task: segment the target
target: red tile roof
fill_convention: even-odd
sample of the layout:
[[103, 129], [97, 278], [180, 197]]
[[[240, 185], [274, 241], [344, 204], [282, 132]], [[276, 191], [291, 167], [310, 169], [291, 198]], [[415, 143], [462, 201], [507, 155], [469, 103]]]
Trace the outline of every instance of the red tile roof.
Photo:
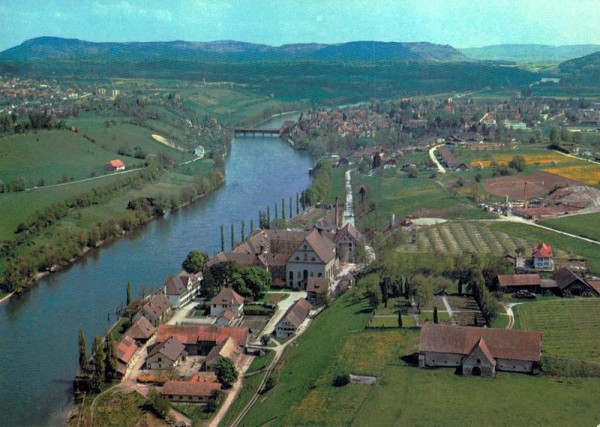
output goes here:
[[476, 349], [480, 349], [483, 354], [492, 365], [496, 365], [496, 362], [491, 352], [488, 347], [483, 338], [480, 338], [469, 353], [470, 354], [472, 354]]
[[552, 249], [553, 248], [545, 243], [540, 243], [542, 244], [536, 245], [533, 248], [533, 258], [552, 258], [553, 256]]
[[117, 351], [117, 359], [123, 363], [128, 364], [138, 348], [137, 344], [135, 343], [134, 339], [128, 336], [123, 336], [121, 340], [117, 343], [116, 347]]
[[147, 359], [159, 353], [173, 361], [176, 361], [185, 350], [185, 345], [181, 342], [175, 336], [171, 336], [166, 340], [155, 345], [152, 349], [148, 354]]
[[123, 162], [121, 160], [117, 159], [116, 160], [112, 160], [106, 163], [106, 165], [109, 165], [116, 168], [120, 167], [124, 167], [125, 166]]
[[319, 258], [320, 258], [322, 262], [327, 263], [335, 257], [335, 244], [328, 238], [317, 230], [313, 230], [306, 238], [305, 240], [314, 251]]
[[220, 390], [222, 384], [218, 383], [189, 381], [168, 381], [163, 387], [161, 394], [166, 395], [194, 396], [199, 397], [210, 397], [216, 390]]
[[541, 331], [529, 331], [486, 328], [468, 327], [440, 324], [427, 323], [422, 326], [419, 351], [424, 352], [446, 353], [466, 355], [470, 353], [474, 346], [480, 338], [484, 339], [493, 357], [503, 359], [533, 361], [541, 361]]
[[158, 329], [156, 336], [156, 342], [162, 342], [174, 335], [181, 342], [187, 345], [196, 344], [200, 341], [212, 341], [218, 344], [229, 337], [233, 338], [238, 345], [245, 347], [248, 341], [249, 329], [245, 327], [234, 327], [210, 325], [209, 326], [197, 325], [192, 326], [182, 325], [173, 325], [161, 324]]
[[498, 275], [498, 279], [500, 287], [513, 286], [541, 286], [541, 277], [537, 274], [515, 274], [513, 275]]

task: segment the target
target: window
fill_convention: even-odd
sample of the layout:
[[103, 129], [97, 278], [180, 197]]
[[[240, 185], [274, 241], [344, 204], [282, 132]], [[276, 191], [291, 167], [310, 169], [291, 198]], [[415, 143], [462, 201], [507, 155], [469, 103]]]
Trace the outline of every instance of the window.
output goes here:
[[477, 364], [481, 364], [481, 359], [477, 359]]

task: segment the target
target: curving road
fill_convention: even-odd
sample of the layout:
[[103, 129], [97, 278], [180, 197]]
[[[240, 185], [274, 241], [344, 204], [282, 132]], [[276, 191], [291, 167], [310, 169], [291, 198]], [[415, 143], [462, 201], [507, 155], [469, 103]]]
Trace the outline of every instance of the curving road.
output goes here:
[[436, 149], [445, 144], [438, 144], [440, 145], [436, 145], [429, 150], [429, 156], [431, 160], [435, 163], [440, 173], [445, 174], [446, 170], [441, 164], [436, 157], [435, 154]]

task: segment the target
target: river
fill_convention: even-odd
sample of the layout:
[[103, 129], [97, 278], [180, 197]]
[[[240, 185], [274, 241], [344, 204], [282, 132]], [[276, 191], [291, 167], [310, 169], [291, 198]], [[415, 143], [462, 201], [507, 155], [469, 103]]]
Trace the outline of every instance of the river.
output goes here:
[[[131, 281], [134, 298], [146, 286], [156, 288], [162, 284], [167, 275], [177, 273], [186, 254], [194, 248], [212, 254], [221, 249], [220, 226], [225, 225], [225, 244], [229, 247], [230, 223], [235, 223], [236, 239], [240, 239], [241, 221], [245, 219], [247, 235], [250, 229], [250, 218], [258, 225], [258, 211], [286, 199], [286, 211], [289, 197], [305, 189], [311, 183], [307, 172], [312, 162], [308, 155], [294, 151], [281, 139], [270, 137], [234, 138], [226, 164], [226, 183], [222, 188], [188, 206], [151, 223], [142, 230], [118, 240], [106, 247], [93, 251], [77, 264], [59, 273], [50, 276], [26, 293], [0, 304], [0, 426], [59, 425], [70, 405], [72, 380], [78, 369], [77, 333], [81, 327], [86, 334], [89, 350], [94, 335], [103, 334], [115, 320], [114, 310], [125, 300], [127, 282]], [[290, 115], [275, 118], [260, 127], [279, 127]]]

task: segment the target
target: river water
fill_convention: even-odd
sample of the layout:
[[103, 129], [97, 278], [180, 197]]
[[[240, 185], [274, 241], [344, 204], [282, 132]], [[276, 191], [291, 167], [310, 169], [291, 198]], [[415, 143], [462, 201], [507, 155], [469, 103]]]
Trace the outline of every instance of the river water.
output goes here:
[[[188, 206], [151, 223], [141, 231], [117, 240], [109, 246], [93, 251], [79, 263], [62, 272], [52, 275], [23, 295], [0, 304], [0, 426], [30, 426], [59, 424], [70, 405], [72, 380], [78, 369], [77, 333], [81, 327], [86, 334], [89, 350], [94, 335], [105, 333], [108, 326], [116, 321], [114, 311], [125, 299], [125, 283], [131, 281], [134, 298], [144, 286], [159, 287], [168, 275], [177, 273], [186, 254], [194, 248], [212, 254], [221, 249], [220, 226], [225, 224], [225, 247], [230, 248], [230, 223], [235, 223], [236, 240], [240, 239], [241, 221], [245, 219], [247, 235], [250, 229], [250, 218], [258, 226], [258, 209], [263, 210], [284, 198], [287, 212], [290, 195], [295, 200], [295, 194], [305, 189], [310, 183], [308, 172], [312, 161], [307, 155], [294, 151], [281, 139], [270, 137], [246, 137], [234, 139], [226, 164], [226, 184], [220, 189]], [[279, 127], [283, 121], [291, 119], [289, 115], [276, 118], [260, 127]]]

